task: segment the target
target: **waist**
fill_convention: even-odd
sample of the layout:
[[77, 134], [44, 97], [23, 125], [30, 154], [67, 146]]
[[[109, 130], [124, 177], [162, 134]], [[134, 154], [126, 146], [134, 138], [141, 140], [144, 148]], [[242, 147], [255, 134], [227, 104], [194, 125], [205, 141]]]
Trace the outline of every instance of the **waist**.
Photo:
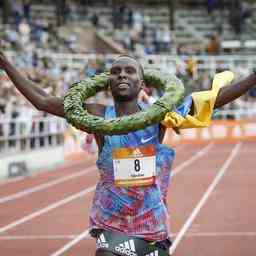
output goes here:
[[[130, 255], [150, 255], [153, 253], [154, 255], [165, 256], [169, 255], [168, 251], [172, 243], [168, 238], [164, 240], [155, 242], [153, 241], [149, 241], [133, 236], [129, 236], [122, 232], [115, 232], [107, 230], [101, 229], [93, 229], [90, 234], [96, 238], [97, 238], [97, 249], [101, 248], [106, 249], [111, 252], [115, 253], [120, 251], [120, 249], [124, 248], [128, 249]], [[104, 243], [101, 241], [104, 240]]]

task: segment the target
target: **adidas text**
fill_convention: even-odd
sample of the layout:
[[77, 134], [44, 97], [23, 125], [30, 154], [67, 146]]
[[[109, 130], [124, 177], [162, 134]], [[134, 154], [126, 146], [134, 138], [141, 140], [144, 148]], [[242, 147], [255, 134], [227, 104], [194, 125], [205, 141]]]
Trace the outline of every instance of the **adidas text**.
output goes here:
[[118, 246], [116, 246], [115, 249], [117, 252], [122, 253], [128, 256], [138, 256], [137, 253], [133, 252], [127, 248], [122, 247]]
[[109, 244], [107, 243], [99, 243], [99, 241], [97, 244], [97, 248], [109, 248]]

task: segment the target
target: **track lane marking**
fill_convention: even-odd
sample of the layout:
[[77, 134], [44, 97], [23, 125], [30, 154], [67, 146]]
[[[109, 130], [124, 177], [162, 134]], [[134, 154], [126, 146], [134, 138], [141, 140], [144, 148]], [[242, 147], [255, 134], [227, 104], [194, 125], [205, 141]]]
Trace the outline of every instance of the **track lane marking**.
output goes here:
[[[65, 164], [61, 164], [60, 166], [54, 168], [41, 170], [33, 173], [27, 174], [29, 175], [19, 177], [11, 178], [4, 180], [0, 181], [0, 187], [6, 186], [6, 185], [21, 181], [29, 177], [31, 178], [32, 177], [34, 178], [40, 175], [46, 175], [52, 171], [50, 170], [53, 170], [57, 172], [61, 172], [72, 167], [75, 168], [80, 167], [84, 162], [85, 161], [81, 161], [77, 162], [69, 162]], [[92, 166], [92, 165], [89, 166], [85, 168], [88, 168]]]
[[17, 199], [19, 199], [35, 192], [41, 191], [48, 188], [53, 186], [64, 182], [70, 180], [80, 177], [89, 173], [97, 170], [96, 166], [92, 166], [82, 171], [77, 172], [73, 174], [58, 178], [52, 181], [47, 182], [31, 188], [23, 190], [17, 193], [7, 196], [0, 198], [0, 204], [1, 204]]
[[1, 228], [0, 229], [0, 234], [7, 231], [24, 223], [54, 209], [58, 207], [68, 203], [81, 197], [96, 189], [96, 185], [94, 185], [77, 193], [67, 197], [50, 205], [39, 210], [22, 218], [11, 223]]
[[209, 144], [202, 149], [200, 150], [193, 156], [187, 160], [185, 161], [173, 170], [170, 176], [172, 177], [173, 176], [177, 174], [181, 171], [186, 167], [188, 166], [208, 152], [214, 145], [215, 144], [211, 143]]
[[86, 230], [80, 234], [74, 239], [72, 240], [62, 247], [57, 251], [50, 255], [51, 256], [58, 256], [70, 249], [72, 247], [83, 239], [87, 237], [89, 234], [89, 229]]
[[[190, 158], [174, 169], [172, 173], [171, 172], [171, 177], [177, 174], [183, 170], [186, 167], [191, 164], [199, 158], [208, 152], [214, 145], [213, 143], [210, 143], [202, 149], [198, 151], [195, 155]], [[80, 242], [82, 239], [86, 238], [89, 234], [89, 229], [87, 229], [80, 234], [77, 237], [66, 244], [57, 251], [50, 255], [51, 256], [60, 256], [60, 255], [68, 250], [76, 244]]]
[[185, 234], [194, 220], [197, 216], [201, 209], [203, 207], [210, 195], [216, 187], [221, 179], [224, 175], [228, 169], [233, 160], [238, 153], [242, 145], [242, 143], [238, 143], [232, 151], [227, 159], [222, 166], [218, 173], [215, 177], [213, 181], [197, 205], [193, 210], [189, 217], [179, 232], [172, 245], [169, 251], [169, 254], [172, 255], [175, 251], [178, 245]]

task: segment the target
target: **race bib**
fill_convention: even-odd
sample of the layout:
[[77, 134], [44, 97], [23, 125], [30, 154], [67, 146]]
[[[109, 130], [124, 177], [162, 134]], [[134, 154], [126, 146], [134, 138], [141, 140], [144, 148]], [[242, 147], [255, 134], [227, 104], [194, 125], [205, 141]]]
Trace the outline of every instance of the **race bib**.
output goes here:
[[140, 147], [120, 148], [112, 150], [113, 165], [114, 169], [115, 186], [120, 186], [131, 187], [138, 186], [146, 186], [151, 185], [155, 183], [156, 169], [156, 155], [155, 148], [152, 144]]

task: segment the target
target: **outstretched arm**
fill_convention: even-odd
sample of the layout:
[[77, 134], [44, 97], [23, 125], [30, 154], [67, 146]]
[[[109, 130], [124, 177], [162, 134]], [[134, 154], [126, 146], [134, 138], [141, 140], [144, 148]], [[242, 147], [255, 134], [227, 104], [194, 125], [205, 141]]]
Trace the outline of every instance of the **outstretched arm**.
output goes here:
[[222, 87], [219, 92], [215, 102], [214, 108], [218, 108], [236, 99], [247, 92], [249, 89], [253, 88], [256, 84], [256, 73], [253, 73], [241, 81], [232, 83], [231, 85]]
[[50, 113], [57, 116], [64, 117], [63, 99], [61, 98], [48, 95], [42, 88], [21, 74], [10, 62], [6, 57], [2, 51], [0, 46], [0, 68], [6, 72], [10, 79], [18, 90], [35, 106], [38, 110]]

